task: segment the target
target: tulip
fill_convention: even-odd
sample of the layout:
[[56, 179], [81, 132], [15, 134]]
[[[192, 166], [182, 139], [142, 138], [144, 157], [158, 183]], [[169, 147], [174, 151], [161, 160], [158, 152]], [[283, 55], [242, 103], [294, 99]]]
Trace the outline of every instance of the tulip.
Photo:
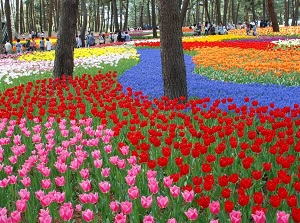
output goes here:
[[16, 203], [16, 207], [19, 212], [25, 212], [27, 207], [27, 205], [26, 200], [17, 200]]
[[149, 189], [152, 194], [154, 194], [158, 193], [159, 189], [158, 183], [155, 178], [150, 178], [148, 184]]
[[73, 210], [74, 211], [71, 203], [69, 201], [68, 203], [64, 203], [60, 208], [59, 212], [60, 216], [63, 219], [61, 220], [68, 221], [72, 218], [73, 214]]
[[132, 210], [132, 202], [126, 201], [125, 202], [121, 202], [121, 212], [124, 214], [130, 214]]
[[84, 192], [89, 192], [87, 191], [91, 190], [91, 184], [90, 180], [82, 180], [80, 184], [79, 182], [79, 184]]
[[173, 181], [170, 176], [166, 176], [168, 177], [164, 177], [163, 182], [163, 183], [166, 188], [170, 188], [172, 185]]
[[161, 195], [162, 196], [157, 197], [157, 203], [160, 209], [161, 208], [163, 209], [167, 207], [168, 203], [168, 198], [166, 195], [165, 197]]
[[188, 219], [191, 220], [196, 220], [198, 217], [198, 212], [196, 208], [189, 208], [187, 212], [184, 212]]
[[106, 181], [102, 182], [99, 183], [99, 188], [102, 193], [108, 193], [110, 191], [110, 187], [111, 187], [110, 183]]
[[150, 215], [148, 215], [144, 217], [143, 222], [144, 223], [155, 223], [154, 218]]
[[170, 218], [172, 219], [168, 219], [167, 223], [177, 223], [176, 219], [174, 218]]
[[149, 197], [142, 196], [141, 199], [141, 203], [142, 207], [146, 209], [150, 207], [152, 204], [152, 196], [147, 196]]
[[291, 214], [287, 214], [283, 211], [278, 211], [276, 215], [277, 223], [288, 223], [290, 215]]
[[170, 188], [170, 192], [173, 197], [178, 197], [180, 194], [180, 187], [179, 187], [175, 185], [171, 187]]
[[193, 201], [194, 197], [194, 192], [192, 189], [191, 191], [185, 190], [186, 191], [182, 192], [182, 196], [183, 196], [185, 202], [189, 202], [189, 203]]
[[215, 220], [213, 219], [209, 222], [212, 223], [219, 223], [219, 220]]
[[101, 171], [102, 176], [104, 177], [108, 177], [110, 174], [110, 168], [102, 168]]
[[52, 218], [50, 214], [50, 210], [49, 212], [48, 207], [46, 210], [40, 209], [39, 216], [39, 222], [42, 223], [52, 223]]
[[116, 201], [112, 201], [109, 206], [110, 206], [110, 209], [114, 212], [118, 212], [119, 206], [118, 202]]
[[130, 198], [134, 200], [138, 198], [139, 196], [139, 191], [138, 187], [134, 186], [135, 187], [130, 187], [128, 190], [128, 194]]
[[94, 212], [92, 210], [88, 209], [84, 210], [86, 211], [82, 211], [82, 217], [85, 221], [89, 222], [93, 221], [94, 217]]
[[18, 211], [15, 211], [11, 212], [10, 218], [13, 223], [16, 223], [21, 222], [21, 213]]
[[231, 223], [240, 223], [242, 220], [242, 215], [240, 211], [231, 210], [233, 211], [229, 214]]
[[122, 213], [118, 214], [115, 216], [115, 223], [126, 223], [126, 215], [125, 215]]
[[252, 218], [254, 219], [255, 223], [265, 223], [266, 221], [266, 217], [264, 212], [262, 211], [256, 211], [255, 214], [251, 214]]
[[210, 212], [213, 214], [217, 215], [220, 211], [220, 203], [217, 201], [212, 201], [209, 205]]

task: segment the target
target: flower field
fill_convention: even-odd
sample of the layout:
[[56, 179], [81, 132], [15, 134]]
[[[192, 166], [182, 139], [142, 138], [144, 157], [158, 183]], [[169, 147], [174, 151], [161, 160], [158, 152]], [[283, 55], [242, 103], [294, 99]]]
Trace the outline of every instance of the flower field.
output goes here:
[[163, 96], [159, 40], [137, 41], [129, 46], [121, 46], [75, 50], [75, 63], [80, 74], [60, 82], [49, 77], [53, 64], [54, 52], [37, 53], [0, 59], [2, 84], [8, 84], [0, 93], [0, 222], [57, 222], [176, 223], [190, 222], [217, 223], [262, 223], [266, 222], [287, 223], [300, 223], [300, 157], [300, 153], [299, 52], [297, 47], [288, 47], [277, 42], [297, 42], [296, 38], [271, 37], [243, 38], [236, 35], [202, 38], [183, 38], [189, 97], [187, 104], [180, 104]]

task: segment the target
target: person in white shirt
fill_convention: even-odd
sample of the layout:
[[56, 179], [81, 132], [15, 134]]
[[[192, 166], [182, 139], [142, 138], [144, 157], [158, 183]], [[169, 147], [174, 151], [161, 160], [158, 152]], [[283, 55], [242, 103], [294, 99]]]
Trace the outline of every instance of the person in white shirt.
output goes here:
[[49, 39], [50, 38], [46, 38], [46, 50], [49, 51], [52, 49], [52, 44]]
[[12, 46], [10, 42], [9, 41], [8, 39], [5, 45], [5, 50], [7, 54], [11, 54], [12, 52]]

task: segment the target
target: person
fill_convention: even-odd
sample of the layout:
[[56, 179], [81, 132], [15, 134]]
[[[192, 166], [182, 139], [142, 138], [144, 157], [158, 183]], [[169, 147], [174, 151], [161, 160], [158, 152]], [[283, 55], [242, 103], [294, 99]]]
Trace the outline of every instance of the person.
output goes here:
[[257, 35], [257, 28], [255, 23], [252, 29], [252, 33], [254, 37], [255, 36]]
[[95, 38], [93, 34], [94, 33], [91, 33], [90, 44], [92, 46], [96, 45], [95, 44]]
[[211, 35], [216, 35], [215, 28], [215, 24], [214, 24], [210, 27], [210, 31], [209, 29]]
[[99, 44], [102, 45], [100, 44], [105, 44], [105, 34], [103, 33], [104, 34], [99, 34]]
[[45, 41], [43, 36], [40, 41], [40, 51], [44, 51], [45, 47]]
[[36, 50], [36, 42], [34, 38], [32, 38], [31, 46], [31, 50], [34, 51]]
[[25, 46], [27, 51], [31, 51], [31, 43], [30, 39], [26, 39], [26, 43]]
[[22, 53], [22, 44], [20, 43], [20, 39], [17, 39], [17, 43], [15, 45], [17, 53]]
[[121, 42], [125, 42], [125, 32], [123, 30], [121, 33]]
[[205, 24], [205, 31], [204, 35], [208, 35], [208, 32], [210, 28], [210, 24], [211, 23], [207, 22]]
[[222, 23], [223, 22], [220, 22], [217, 28], [218, 32], [219, 35], [223, 35], [225, 32], [224, 27]]
[[11, 54], [12, 52], [12, 46], [10, 42], [9, 41], [8, 39], [5, 45], [5, 48], [6, 54]]
[[109, 35], [110, 41], [112, 44], [114, 41], [114, 35], [111, 31]]
[[50, 38], [46, 38], [46, 49], [47, 51], [51, 51], [52, 47], [52, 44], [50, 40], [48, 39]]
[[131, 38], [128, 32], [126, 30], [125, 35], [125, 40], [126, 42], [131, 41]]
[[200, 35], [201, 34], [201, 30], [199, 30], [197, 25], [195, 23], [194, 26], [194, 31], [193, 35]]
[[115, 32], [114, 35], [114, 42], [115, 44], [118, 40], [118, 32]]
[[245, 20], [246, 31], [246, 35], [249, 35], [250, 33], [250, 22], [249, 24], [248, 20]]
[[79, 37], [77, 34], [76, 36], [76, 46], [77, 48], [81, 48], [82, 46], [82, 41], [79, 34]]

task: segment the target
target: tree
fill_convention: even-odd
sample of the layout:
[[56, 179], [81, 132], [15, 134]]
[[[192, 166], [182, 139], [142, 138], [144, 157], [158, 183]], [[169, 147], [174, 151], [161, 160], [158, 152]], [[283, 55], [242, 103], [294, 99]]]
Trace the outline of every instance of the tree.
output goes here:
[[76, 23], [76, 19], [77, 17], [79, 0], [62, 0], [61, 14], [60, 19], [58, 31], [58, 35], [56, 48], [54, 65], [53, 78], [62, 77], [62, 75], [68, 75], [72, 76], [73, 72], [74, 64], [74, 51], [75, 41]]
[[152, 16], [152, 24], [153, 34], [153, 38], [157, 38], [157, 30], [156, 17], [155, 0], [151, 0], [151, 4]]
[[[189, 5], [189, 0], [184, 0], [182, 4], [181, 15], [180, 13], [181, 19], [181, 26], [183, 26], [186, 15], [187, 10]], [[199, 22], [198, 20], [197, 23]]]
[[5, 9], [6, 21], [8, 36], [8, 40], [9, 38], [10, 43], [12, 43], [12, 33], [11, 18], [10, 13], [11, 15], [10, 5], [9, 0], [5, 0]]
[[181, 24], [181, 18], [180, 14], [181, 0], [159, 0], [158, 2], [160, 29], [161, 52], [162, 68], [164, 87], [164, 95], [171, 99], [178, 98], [182, 96], [187, 97], [187, 91], [186, 70], [184, 60], [184, 56], [182, 46], [182, 41], [181, 37], [182, 33]]
[[0, 25], [1, 23], [0, 28], [0, 43], [1, 45], [0, 50], [0, 54], [4, 53], [3, 52], [3, 46], [2, 48], [3, 39], [2, 24], [2, 10], [0, 10]]
[[82, 24], [80, 31], [80, 38], [82, 42], [82, 47], [85, 47], [85, 34], [87, 26], [87, 15], [86, 0], [81, 0], [81, 11], [83, 15], [83, 19]]
[[279, 32], [279, 25], [277, 19], [275, 10], [274, 5], [274, 0], [268, 0], [268, 4], [269, 14], [271, 19], [273, 30], [273, 32]]
[[116, 32], [117, 31], [119, 31], [118, 15], [117, 7], [117, 3], [116, 0], [112, 0], [112, 4], [113, 18]]

